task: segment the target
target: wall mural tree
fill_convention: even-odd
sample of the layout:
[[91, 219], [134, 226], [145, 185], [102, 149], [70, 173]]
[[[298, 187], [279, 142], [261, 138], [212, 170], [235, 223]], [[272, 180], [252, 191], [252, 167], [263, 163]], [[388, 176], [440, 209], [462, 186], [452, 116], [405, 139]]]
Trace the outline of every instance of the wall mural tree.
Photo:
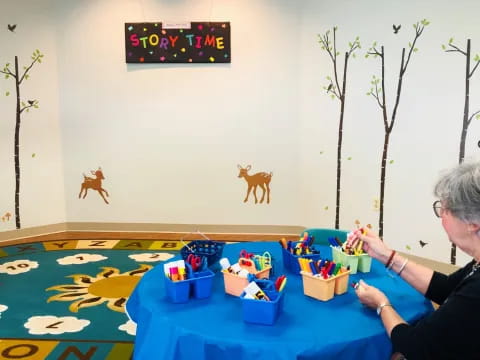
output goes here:
[[341, 53], [337, 50], [336, 39], [337, 26], [333, 27], [333, 39], [330, 38], [331, 31], [327, 30], [324, 34], [318, 36], [322, 51], [323, 50], [328, 54], [332, 64], [333, 76], [327, 76], [328, 85], [322, 88], [330, 95], [332, 99], [338, 99], [340, 102], [340, 109], [337, 148], [337, 170], [336, 193], [336, 204], [335, 229], [339, 229], [340, 207], [341, 181], [342, 149], [344, 114], [346, 98], [347, 70], [350, 57], [355, 58], [355, 51], [361, 47], [358, 36], [353, 42], [349, 42], [348, 49], [344, 54], [344, 63], [342, 80], [339, 76], [339, 70], [338, 57]]
[[[390, 136], [394, 126], [399, 105], [404, 77], [413, 53], [417, 52], [416, 42], [422, 34], [424, 29], [430, 23], [425, 19], [414, 24], [415, 33], [413, 41], [408, 44], [409, 48], [407, 53], [406, 47], [402, 48], [401, 61], [397, 86], [396, 91], [395, 102], [390, 120], [388, 116], [385, 89], [385, 50], [383, 45], [378, 49], [376, 41], [368, 50], [365, 57], [373, 56], [375, 58], [379, 57], [381, 60], [381, 76], [379, 78], [374, 75], [371, 82], [372, 87], [367, 95], [373, 96], [381, 110], [385, 132], [384, 139], [384, 144], [381, 162], [380, 189], [379, 220], [379, 236], [383, 238], [383, 222], [384, 208], [385, 190], [386, 168], [388, 156], [388, 151]], [[399, 28], [397, 29], [394, 28], [395, 33], [398, 33]]]
[[[466, 60], [465, 83], [465, 90], [464, 109], [462, 123], [462, 128], [460, 137], [459, 162], [460, 163], [464, 162], [465, 150], [465, 144], [469, 126], [473, 118], [480, 119], [480, 109], [470, 114], [470, 81], [480, 62], [480, 55], [476, 54], [473, 60], [474, 64], [472, 70], [471, 55], [471, 39], [467, 39], [466, 51], [462, 49], [454, 43], [454, 39], [450, 38], [448, 45], [442, 45], [442, 49], [446, 52], [456, 52], [464, 55]], [[451, 264], [456, 265], [456, 245], [452, 243], [451, 248]]]
[[[27, 100], [26, 102], [21, 100], [20, 90], [23, 82], [29, 79], [29, 72], [36, 63], [40, 63], [44, 55], [37, 49], [32, 53], [30, 65], [23, 67], [23, 72], [19, 72], [19, 63], [18, 56], [14, 56], [14, 70], [11, 69], [11, 64], [8, 62], [0, 72], [4, 74], [6, 79], [12, 78], [15, 82], [16, 106], [15, 134], [14, 137], [14, 154], [15, 180], [15, 217], [16, 229], [21, 229], [20, 210], [20, 162], [19, 152], [20, 144], [20, 138], [21, 116], [24, 111], [29, 112], [30, 108], [38, 108], [38, 100]], [[5, 94], [9, 96], [9, 91]]]

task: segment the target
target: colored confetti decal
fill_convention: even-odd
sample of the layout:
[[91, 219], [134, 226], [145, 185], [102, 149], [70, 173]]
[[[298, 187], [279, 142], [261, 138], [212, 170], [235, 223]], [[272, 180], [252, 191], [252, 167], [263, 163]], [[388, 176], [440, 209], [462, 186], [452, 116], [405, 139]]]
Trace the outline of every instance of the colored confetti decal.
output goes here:
[[172, 28], [164, 29], [161, 22], [155, 23], [125, 23], [125, 37], [126, 59], [127, 63], [231, 63], [230, 42], [230, 22], [190, 22], [190, 28]]

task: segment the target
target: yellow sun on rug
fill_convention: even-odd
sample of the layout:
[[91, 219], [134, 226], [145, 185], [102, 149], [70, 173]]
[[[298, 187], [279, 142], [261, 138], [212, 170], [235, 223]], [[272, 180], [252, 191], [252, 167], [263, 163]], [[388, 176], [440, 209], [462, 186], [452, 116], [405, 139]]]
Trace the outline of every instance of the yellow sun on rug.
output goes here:
[[66, 284], [53, 286], [46, 289], [46, 291], [55, 290], [60, 291], [60, 293], [50, 297], [46, 302], [57, 301], [75, 301], [69, 306], [69, 310], [76, 313], [79, 309], [89, 307], [100, 305], [106, 302], [109, 309], [119, 312], [124, 312], [124, 305], [136, 285], [145, 272], [151, 269], [151, 265], [141, 264], [139, 268], [128, 272], [122, 273], [116, 268], [112, 267], [102, 267], [102, 271], [94, 277], [83, 274], [77, 274], [69, 275], [73, 280], [74, 284]]

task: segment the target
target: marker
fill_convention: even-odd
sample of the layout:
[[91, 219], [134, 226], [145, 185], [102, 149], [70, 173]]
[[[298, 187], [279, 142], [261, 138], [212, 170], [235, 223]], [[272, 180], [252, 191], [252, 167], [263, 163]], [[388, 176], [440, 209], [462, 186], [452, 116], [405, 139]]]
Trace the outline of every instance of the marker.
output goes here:
[[279, 292], [281, 292], [285, 286], [287, 279], [285, 275], [280, 275], [275, 282], [275, 289]]
[[179, 281], [180, 279], [178, 271], [178, 267], [174, 266], [175, 267], [170, 267], [169, 272], [170, 270], [170, 276], [172, 281]]

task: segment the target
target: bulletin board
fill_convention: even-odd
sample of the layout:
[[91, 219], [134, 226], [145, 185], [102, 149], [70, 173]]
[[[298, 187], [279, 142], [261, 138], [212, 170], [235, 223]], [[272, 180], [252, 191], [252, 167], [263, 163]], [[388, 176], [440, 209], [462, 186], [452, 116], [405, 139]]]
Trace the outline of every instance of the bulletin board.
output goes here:
[[145, 22], [143, 23], [125, 23], [125, 35], [126, 63], [231, 63], [230, 22], [192, 22], [180, 24], [170, 24], [159, 22]]

